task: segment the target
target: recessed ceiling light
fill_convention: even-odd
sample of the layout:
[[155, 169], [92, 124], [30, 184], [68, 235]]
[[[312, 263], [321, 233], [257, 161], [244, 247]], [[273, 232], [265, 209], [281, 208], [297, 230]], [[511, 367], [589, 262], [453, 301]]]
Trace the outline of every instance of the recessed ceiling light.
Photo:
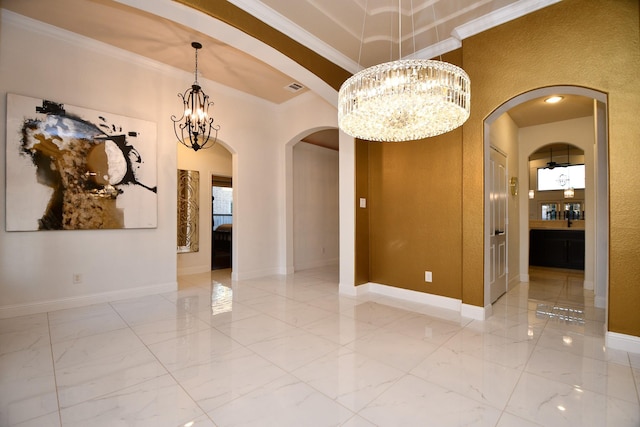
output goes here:
[[553, 96], [546, 99], [545, 100], [546, 103], [551, 103], [551, 104], [559, 102], [564, 98], [561, 96]]

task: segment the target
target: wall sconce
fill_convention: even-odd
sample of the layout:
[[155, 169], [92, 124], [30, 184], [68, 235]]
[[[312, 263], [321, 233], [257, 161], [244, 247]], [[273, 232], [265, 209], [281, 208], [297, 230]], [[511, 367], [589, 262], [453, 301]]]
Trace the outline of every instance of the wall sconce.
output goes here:
[[517, 196], [518, 194], [518, 178], [516, 177], [511, 177], [509, 182], [510, 190], [512, 196]]
[[529, 190], [528, 195], [529, 199], [534, 199], [535, 197], [535, 191], [533, 190]]

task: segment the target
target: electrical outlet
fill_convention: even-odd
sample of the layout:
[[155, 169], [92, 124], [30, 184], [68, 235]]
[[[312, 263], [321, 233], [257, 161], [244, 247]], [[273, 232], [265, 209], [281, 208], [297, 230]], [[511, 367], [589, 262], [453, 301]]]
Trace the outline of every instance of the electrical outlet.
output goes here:
[[74, 273], [72, 278], [73, 282], [73, 284], [81, 284], [82, 282], [82, 274], [78, 273]]
[[425, 282], [432, 282], [432, 272], [430, 271], [425, 271]]

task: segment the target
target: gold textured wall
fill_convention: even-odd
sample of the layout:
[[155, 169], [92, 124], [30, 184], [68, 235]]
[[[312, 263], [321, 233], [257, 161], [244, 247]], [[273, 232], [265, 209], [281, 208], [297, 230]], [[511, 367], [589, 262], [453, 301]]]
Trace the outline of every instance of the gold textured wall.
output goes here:
[[[461, 275], [462, 251], [462, 174], [462, 128], [443, 135], [425, 140], [400, 143], [368, 143], [368, 161], [356, 163], [356, 176], [363, 181], [361, 165], [366, 165], [367, 171], [369, 202], [368, 218], [356, 215], [356, 221], [368, 220], [369, 260], [369, 281], [458, 299], [462, 297]], [[462, 53], [459, 49], [444, 56], [443, 60], [460, 65]], [[433, 281], [429, 283], [425, 282], [425, 271], [432, 271]], [[362, 264], [356, 264], [356, 278], [364, 273], [358, 269]], [[357, 244], [357, 260], [361, 248]], [[357, 221], [357, 233], [361, 228]]]
[[463, 229], [464, 262], [463, 267], [463, 302], [482, 306], [483, 246], [482, 240], [483, 210], [483, 120], [502, 103], [524, 92], [541, 87], [557, 85], [574, 85], [594, 89], [608, 94], [610, 187], [610, 255], [609, 330], [640, 337], [640, 264], [637, 260], [640, 256], [640, 189], [637, 169], [640, 159], [640, 121], [636, 119], [640, 109], [640, 43], [639, 6], [637, 0], [566, 0], [463, 41], [463, 66], [470, 76], [472, 84], [472, 115], [463, 128], [463, 214], [465, 218]]
[[[448, 134], [422, 141], [402, 143], [370, 143], [369, 149], [370, 211], [370, 281], [418, 291], [461, 299], [461, 221], [461, 163], [462, 159], [461, 138], [462, 131], [459, 129]], [[433, 282], [425, 283], [425, 271], [433, 271]]]
[[[354, 268], [355, 276], [354, 284], [359, 285], [369, 282], [370, 270], [370, 258], [369, 249], [370, 245], [369, 236], [369, 213], [370, 207], [369, 190], [369, 142], [360, 140], [356, 140], [355, 151], [355, 169], [356, 173], [355, 180], [355, 192], [356, 196], [355, 205], [355, 264]], [[364, 198], [367, 204], [365, 208], [360, 207], [360, 198]]]

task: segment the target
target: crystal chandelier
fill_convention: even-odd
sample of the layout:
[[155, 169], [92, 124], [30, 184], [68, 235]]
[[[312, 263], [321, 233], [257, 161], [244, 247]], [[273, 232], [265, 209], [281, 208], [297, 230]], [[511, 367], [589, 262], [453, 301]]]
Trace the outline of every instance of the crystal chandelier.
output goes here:
[[[396, 142], [414, 140], [440, 135], [461, 126], [468, 118], [470, 113], [470, 80], [466, 72], [459, 67], [442, 61], [418, 59], [401, 59], [367, 68], [357, 73], [345, 81], [339, 90], [338, 107], [338, 122], [340, 129], [351, 136], [367, 140]], [[399, 0], [399, 18], [401, 13]], [[401, 33], [399, 39], [401, 45]]]
[[220, 126], [213, 126], [214, 119], [208, 115], [208, 111], [213, 102], [209, 101], [209, 96], [203, 92], [198, 82], [198, 49], [202, 48], [201, 44], [197, 42], [192, 42], [192, 46], [195, 50], [195, 82], [183, 93], [177, 93], [183, 102], [183, 112], [180, 117], [172, 116], [171, 118], [174, 123], [174, 132], [179, 142], [195, 151], [212, 147], [215, 144]]

